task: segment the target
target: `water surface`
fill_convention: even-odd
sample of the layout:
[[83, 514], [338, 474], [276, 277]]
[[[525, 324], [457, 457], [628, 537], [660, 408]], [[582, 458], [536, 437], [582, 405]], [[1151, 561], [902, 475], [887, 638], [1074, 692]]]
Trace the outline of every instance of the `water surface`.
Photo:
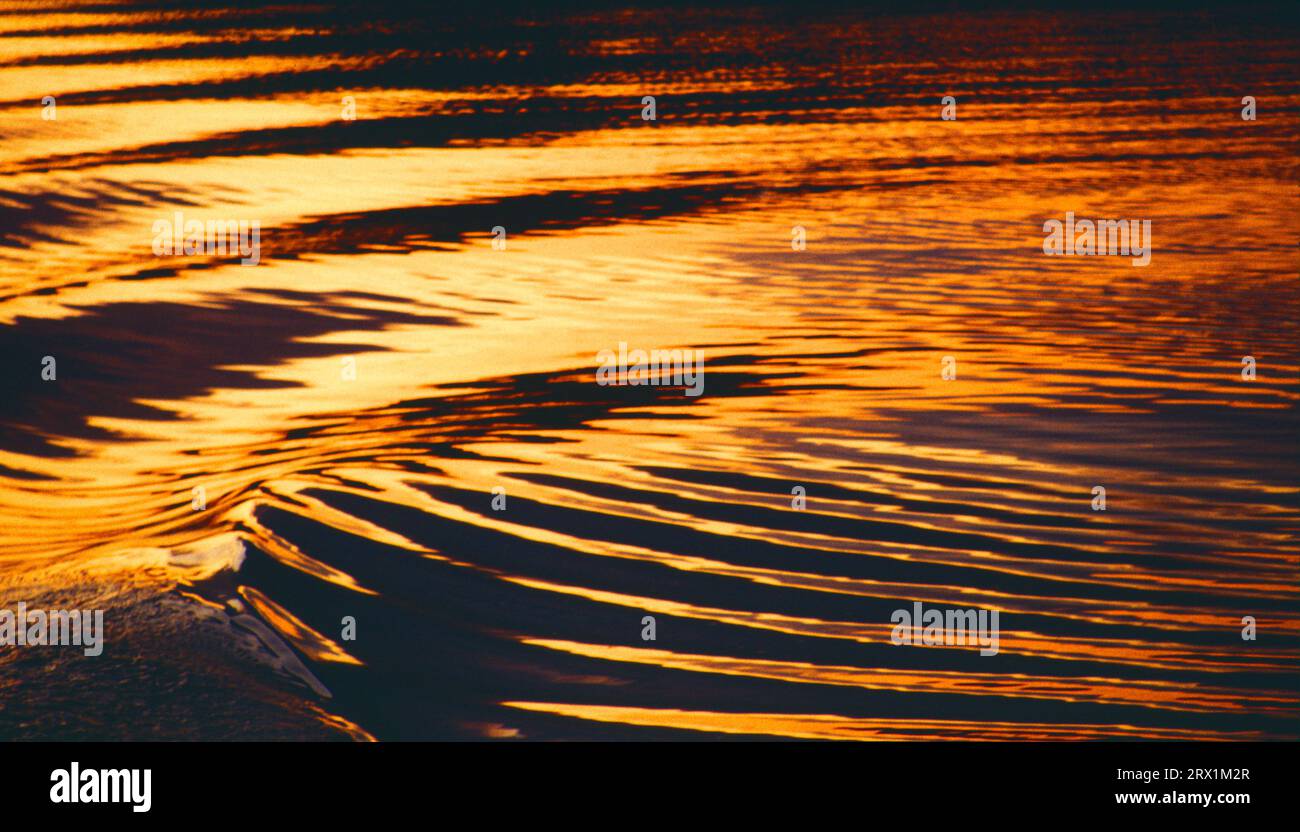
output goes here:
[[[0, 15], [0, 598], [5, 606], [104, 608], [109, 640], [101, 658], [50, 649], [0, 651], [0, 736], [11, 738], [442, 738], [1223, 739], [1300, 737], [1297, 438], [1297, 28], [1269, 14], [1071, 13], [938, 17], [786, 8], [411, 16], [386, 9], [216, 8], [188, 13], [96, 6], [11, 6]], [[1144, 269], [1124, 257], [1044, 257], [1042, 223], [1066, 214], [1151, 220], [1155, 252]], [[891, 613], [914, 604], [1000, 611], [1001, 651], [890, 645]], [[703, 349], [705, 392], [595, 384], [596, 354], [619, 346]], [[227, 256], [155, 257], [152, 224], [174, 216], [260, 221], [261, 264]], [[958, 120], [939, 119], [941, 96], [957, 97]], [[1258, 121], [1240, 119], [1242, 95], [1258, 99]], [[1258, 640], [1242, 641], [1242, 616], [1257, 618]], [[57, 358], [57, 380], [41, 380], [43, 357]], [[641, 119], [644, 95], [656, 96], [657, 120]], [[1095, 485], [1107, 488], [1107, 511], [1092, 510]], [[56, 96], [57, 118], [41, 118], [43, 96]], [[792, 250], [792, 227], [806, 229], [807, 250]], [[642, 640], [643, 616], [656, 617], [656, 640]], [[1257, 360], [1257, 379], [1240, 378], [1245, 355]]]

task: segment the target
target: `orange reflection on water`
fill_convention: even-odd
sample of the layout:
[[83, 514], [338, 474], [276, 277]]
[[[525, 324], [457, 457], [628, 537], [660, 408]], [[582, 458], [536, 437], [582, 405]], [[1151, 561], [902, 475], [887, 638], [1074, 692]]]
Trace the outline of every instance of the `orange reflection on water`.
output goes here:
[[[534, 736], [522, 712], [620, 725], [810, 738], [1295, 738], [1298, 490], [1292, 466], [1297, 386], [1294, 191], [1276, 167], [1294, 145], [1294, 124], [1221, 120], [1222, 96], [1173, 71], [1215, 54], [1218, 74], [1278, 72], [1288, 44], [1242, 37], [1258, 60], [1240, 65], [1210, 44], [1157, 39], [1140, 72], [1099, 90], [1087, 71], [1097, 32], [1056, 38], [1047, 22], [1005, 22], [1037, 50], [962, 49], [960, 121], [935, 118], [930, 57], [906, 53], [915, 20], [775, 27], [760, 14], [671, 43], [636, 29], [657, 17], [577, 18], [553, 46], [563, 72], [529, 62], [553, 31], [527, 27], [523, 42], [447, 44], [446, 33], [374, 22], [375, 47], [348, 54], [319, 27], [227, 9], [183, 36], [149, 28], [191, 18], [159, 14], [5, 15], [0, 92], [8, 126], [0, 173], [0, 312], [13, 389], [0, 418], [0, 587], [65, 589], [91, 579], [111, 602], [147, 593], [215, 618], [247, 615], [270, 633], [258, 661], [310, 686], [300, 713], [347, 737], [431, 732], [429, 710], [490, 737]], [[972, 668], [960, 650], [870, 652], [888, 643], [890, 610], [913, 603], [1001, 611], [1002, 654]], [[1041, 224], [1064, 215], [1152, 219], [1156, 250], [1143, 269], [1123, 258], [1045, 257]], [[706, 393], [596, 385], [596, 354], [619, 347], [703, 349]], [[155, 257], [152, 224], [179, 211], [192, 218], [257, 220], [263, 262], [243, 268], [235, 256]], [[358, 608], [404, 638], [342, 643], [336, 622]], [[674, 638], [632, 648], [642, 613], [677, 626]], [[643, 66], [656, 66], [661, 118], [642, 122]], [[1300, 106], [1293, 90], [1263, 85], [1277, 114]], [[664, 703], [638, 703], [630, 679], [655, 679]], [[1025, 702], [1060, 705], [1059, 725], [1019, 713]], [[900, 703], [935, 712], [885, 719], [870, 709]], [[47, 354], [59, 358], [57, 384], [31, 380]], [[200, 46], [255, 42], [262, 51], [203, 54]], [[377, 713], [367, 688], [411, 698]], [[726, 713], [694, 706], [704, 693], [736, 704]], [[59, 118], [45, 121], [33, 102], [57, 95]], [[1256, 618], [1260, 640], [1242, 640], [1243, 616]], [[356, 97], [357, 121], [342, 119], [342, 96]], [[1090, 506], [1096, 485], [1108, 489], [1105, 513]], [[1259, 361], [1256, 380], [1240, 376], [1244, 355]], [[986, 718], [949, 718], [954, 701]]]

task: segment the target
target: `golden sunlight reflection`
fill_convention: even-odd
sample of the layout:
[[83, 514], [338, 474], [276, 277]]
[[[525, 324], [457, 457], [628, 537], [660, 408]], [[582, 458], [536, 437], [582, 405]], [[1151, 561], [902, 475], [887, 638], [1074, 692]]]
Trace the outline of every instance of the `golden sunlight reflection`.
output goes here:
[[[1030, 31], [1043, 55], [1008, 55], [989, 42], [951, 57], [965, 95], [960, 122], [938, 120], [928, 76], [941, 57], [909, 52], [926, 17], [849, 20], [831, 30], [754, 19], [735, 27], [709, 21], [675, 45], [657, 36], [658, 17], [584, 17], [502, 30], [499, 44], [462, 43], [425, 23], [375, 19], [352, 52], [310, 8], [208, 14], [16, 12], [0, 19], [0, 91], [7, 137], [0, 149], [0, 345], [10, 385], [0, 416], [0, 586], [8, 597], [82, 597], [106, 606], [141, 663], [185, 632], [178, 673], [254, 691], [213, 735], [564, 738], [595, 724], [615, 737], [734, 735], [827, 739], [1296, 739], [1300, 734], [1296, 447], [1298, 312], [1293, 167], [1295, 121], [1215, 122], [1223, 90], [1179, 69], [1205, 60], [1294, 115], [1300, 94], [1268, 80], [1291, 68], [1287, 42], [1244, 20], [1218, 34], [1254, 60], [1230, 61], [1202, 29], [1155, 38], [1142, 74], [1100, 89], [1083, 70], [1105, 33]], [[1044, 256], [1042, 223], [1067, 213], [1153, 220], [1153, 258]], [[914, 604], [999, 611], [1001, 651], [891, 645], [891, 612]], [[598, 354], [620, 346], [703, 351], [703, 395], [672, 386], [597, 385]], [[158, 254], [156, 224], [176, 219], [257, 222], [260, 263], [242, 266], [240, 253]], [[641, 120], [646, 66], [658, 66], [659, 120]], [[45, 358], [57, 358], [57, 379], [40, 380]], [[1244, 616], [1259, 626], [1259, 640], [1242, 640]]]

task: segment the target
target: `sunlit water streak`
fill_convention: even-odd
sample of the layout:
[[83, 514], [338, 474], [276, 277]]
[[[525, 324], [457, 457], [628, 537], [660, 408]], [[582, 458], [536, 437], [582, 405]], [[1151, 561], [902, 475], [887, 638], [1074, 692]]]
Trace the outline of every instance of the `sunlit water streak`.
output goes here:
[[[792, 11], [594, 14], [553, 19], [415, 20], [304, 9], [180, 14], [14, 9], [0, 16], [0, 343], [6, 395], [0, 413], [0, 590], [4, 606], [104, 607], [109, 641], [103, 657], [36, 649], [0, 651], [0, 736], [13, 737], [615, 738], [733, 736], [859, 739], [1295, 738], [1300, 736], [1297, 453], [1296, 29], [1274, 20], [1024, 14], [944, 22], [924, 16], [802, 18]], [[890, 613], [913, 604], [1000, 610], [1002, 651], [890, 645]], [[618, 345], [705, 350], [705, 392], [595, 385], [596, 353]], [[258, 219], [263, 263], [249, 268], [226, 256], [155, 258], [151, 224], [178, 211], [202, 219]], [[1042, 222], [1065, 215], [1152, 220], [1153, 260], [1043, 256]], [[943, 94], [958, 96], [958, 121], [937, 118]], [[1259, 121], [1239, 119], [1243, 94], [1259, 99]], [[44, 355], [57, 357], [58, 381], [39, 379]], [[342, 95], [356, 97], [358, 121], [340, 119]], [[1257, 617], [1259, 640], [1241, 640], [1243, 615]], [[658, 120], [640, 119], [645, 94], [658, 96]], [[1091, 510], [1093, 485], [1107, 487], [1107, 512]], [[1240, 379], [1241, 356], [1257, 358], [1258, 379]], [[807, 251], [790, 249], [794, 225], [807, 228]], [[640, 638], [645, 614], [657, 617], [657, 641]], [[793, 486], [807, 488], [807, 511], [791, 510]], [[57, 119], [41, 119], [42, 96], [56, 96]], [[493, 487], [508, 490], [507, 511], [491, 510]], [[357, 640], [341, 639], [343, 616], [357, 619]], [[946, 355], [958, 359], [958, 379], [940, 378]], [[508, 229], [506, 251], [490, 246], [495, 225]]]

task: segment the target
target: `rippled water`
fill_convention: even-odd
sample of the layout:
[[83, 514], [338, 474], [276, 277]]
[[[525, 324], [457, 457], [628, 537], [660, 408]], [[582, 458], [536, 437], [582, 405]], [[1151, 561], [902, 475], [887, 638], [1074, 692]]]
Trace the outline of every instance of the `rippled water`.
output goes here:
[[[0, 15], [0, 594], [5, 606], [104, 608], [108, 641], [102, 657], [52, 649], [0, 650], [0, 737], [270, 738], [1299, 738], [1298, 441], [1297, 28], [1269, 15], [1027, 14], [963, 17], [759, 10], [405, 16], [374, 3], [346, 11], [12, 7]], [[1044, 257], [1042, 223], [1070, 211], [1081, 217], [1150, 219], [1155, 253], [1145, 269], [1122, 257]], [[891, 645], [891, 612], [914, 604], [1000, 610], [1001, 651]], [[175, 214], [261, 222], [261, 264], [242, 267], [234, 256], [155, 257], [152, 224]], [[704, 392], [595, 384], [596, 353], [619, 346], [704, 350]], [[940, 97], [956, 96], [958, 120], [940, 120]], [[1258, 121], [1241, 120], [1241, 96], [1257, 97]], [[657, 96], [657, 120], [641, 119], [643, 95]], [[791, 249], [792, 226], [806, 228], [807, 250]], [[57, 359], [57, 380], [41, 380], [44, 356]], [[1246, 615], [1257, 618], [1258, 640], [1240, 637]], [[1241, 379], [1244, 355], [1257, 359], [1257, 379]], [[1106, 487], [1107, 511], [1092, 510], [1095, 485]], [[643, 616], [656, 617], [656, 640], [642, 640]], [[342, 119], [342, 96], [355, 97], [356, 121]]]

